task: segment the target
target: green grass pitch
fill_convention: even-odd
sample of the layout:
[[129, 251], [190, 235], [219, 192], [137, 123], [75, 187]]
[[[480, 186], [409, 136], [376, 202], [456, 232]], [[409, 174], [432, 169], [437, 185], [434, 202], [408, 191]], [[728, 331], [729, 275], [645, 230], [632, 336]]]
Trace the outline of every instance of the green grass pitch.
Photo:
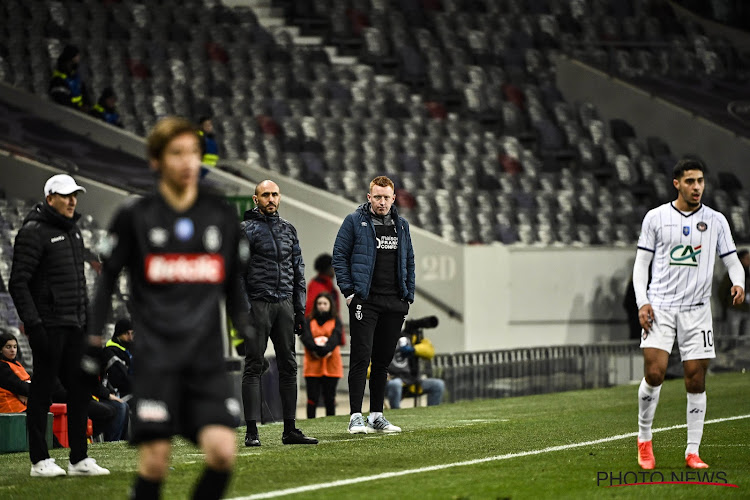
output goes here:
[[[611, 487], [603, 475], [637, 472], [635, 437], [604, 439], [637, 432], [637, 386], [630, 386], [493, 400], [481, 400], [430, 407], [386, 411], [387, 418], [405, 430], [399, 435], [348, 435], [346, 417], [330, 417], [297, 422], [305, 433], [321, 439], [319, 446], [282, 446], [280, 424], [261, 426], [262, 448], [242, 447], [243, 428], [237, 430], [239, 456], [226, 498], [359, 498], [376, 499], [635, 498], [750, 498], [750, 374], [732, 373], [708, 376], [707, 420], [744, 416], [736, 419], [706, 424], [700, 456], [711, 466], [713, 481], [737, 485], [666, 484]], [[90, 478], [30, 478], [27, 453], [0, 454], [0, 499], [125, 499], [135, 475], [136, 451], [124, 443], [91, 444], [88, 454], [113, 472], [110, 476]], [[171, 472], [162, 492], [162, 499], [190, 498], [191, 487], [203, 468], [201, 452], [184, 440], [175, 440]], [[684, 467], [685, 427], [654, 433], [656, 469], [668, 480], [699, 480]], [[665, 382], [654, 424], [655, 429], [684, 425], [686, 398], [682, 380]], [[67, 450], [51, 450], [59, 465], [67, 466]], [[310, 489], [279, 496], [279, 491], [306, 487]], [[625, 482], [646, 482], [632, 475], [625, 477]], [[649, 476], [646, 481], [659, 481], [660, 477]]]

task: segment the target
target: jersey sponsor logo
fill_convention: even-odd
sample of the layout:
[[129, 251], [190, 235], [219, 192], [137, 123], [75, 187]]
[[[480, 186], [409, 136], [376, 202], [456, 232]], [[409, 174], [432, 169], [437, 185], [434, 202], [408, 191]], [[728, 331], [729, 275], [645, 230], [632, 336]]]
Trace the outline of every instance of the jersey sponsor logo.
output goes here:
[[52, 243], [55, 243], [60, 242], [65, 240], [65, 236], [63, 235], [59, 235], [61, 236], [54, 237], [50, 239], [51, 244]]
[[214, 225], [209, 225], [205, 230], [203, 236], [203, 242], [204, 246], [208, 252], [215, 252], [219, 250], [221, 246], [222, 240], [222, 236], [220, 231], [218, 227]]
[[192, 220], [185, 217], [183, 217], [176, 220], [174, 228], [175, 236], [181, 241], [186, 241], [190, 240], [193, 236], [194, 232], [194, 225]]
[[169, 237], [169, 233], [165, 228], [159, 227], [154, 227], [149, 230], [148, 234], [148, 238], [151, 244], [156, 247], [163, 247], [167, 242]]
[[694, 267], [698, 266], [698, 256], [701, 252], [701, 245], [694, 247], [690, 245], [676, 245], [670, 252], [670, 261], [669, 265], [682, 266], [689, 266]]
[[145, 258], [145, 276], [147, 281], [151, 283], [208, 283], [215, 284], [222, 283], [225, 278], [225, 268], [223, 255], [217, 254], [188, 254], [175, 253], [171, 254], [148, 254]]
[[702, 221], [697, 223], [696, 227], [700, 232], [704, 232], [707, 230], [708, 226], [704, 221]]
[[690, 226], [683, 226], [683, 230], [682, 231], [683, 235], [688, 236], [690, 233]]
[[398, 239], [396, 236], [392, 236], [385, 235], [375, 239], [378, 245], [376, 245], [377, 249], [388, 250], [396, 250], [398, 247]]

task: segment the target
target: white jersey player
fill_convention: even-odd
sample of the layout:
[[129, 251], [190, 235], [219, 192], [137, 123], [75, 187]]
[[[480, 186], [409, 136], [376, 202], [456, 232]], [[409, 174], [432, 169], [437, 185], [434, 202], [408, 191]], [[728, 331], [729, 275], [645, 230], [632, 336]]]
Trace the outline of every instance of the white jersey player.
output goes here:
[[[641, 346], [644, 358], [644, 378], [638, 390], [639, 404], [638, 463], [644, 469], [654, 469], [651, 428], [670, 354], [676, 337], [683, 365], [687, 399], [687, 432], [686, 465], [691, 468], [708, 468], [697, 454], [702, 436], [706, 408], [705, 375], [711, 358], [715, 357], [710, 297], [715, 258], [717, 253], [728, 269], [732, 283], [731, 294], [736, 305], [744, 301], [744, 270], [737, 256], [736, 249], [726, 218], [720, 213], [702, 204], [701, 199], [704, 189], [704, 165], [698, 159], [686, 158], [679, 161], [673, 171], [673, 184], [677, 191], [677, 199], [648, 212], [644, 219], [634, 266], [633, 279], [642, 330]], [[652, 264], [652, 280], [648, 285], [648, 267]]]

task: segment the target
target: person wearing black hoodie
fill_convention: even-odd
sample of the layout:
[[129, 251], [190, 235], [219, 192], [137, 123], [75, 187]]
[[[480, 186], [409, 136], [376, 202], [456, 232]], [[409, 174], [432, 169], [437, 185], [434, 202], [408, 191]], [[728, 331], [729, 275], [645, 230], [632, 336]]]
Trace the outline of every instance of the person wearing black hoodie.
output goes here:
[[90, 383], [81, 368], [81, 360], [83, 355], [88, 302], [84, 269], [84, 244], [77, 222], [80, 216], [76, 211], [78, 193], [87, 191], [68, 175], [58, 174], [47, 180], [44, 189], [45, 201], [36, 205], [26, 218], [16, 237], [11, 273], [8, 288], [28, 336], [33, 355], [34, 374], [29, 393], [27, 416], [30, 458], [32, 463], [31, 477], [51, 477], [67, 474], [50, 458], [45, 438], [47, 418], [53, 384], [58, 376], [68, 391], [68, 428], [70, 447], [69, 475], [96, 475], [109, 474], [108, 470], [97, 465], [95, 460], [87, 456], [86, 425]]
[[124, 128], [120, 118], [119, 112], [116, 105], [117, 103], [117, 96], [111, 87], [106, 87], [102, 92], [97, 102], [92, 108], [90, 112], [92, 116], [105, 122], [120, 128]]
[[132, 394], [133, 374], [133, 357], [131, 352], [134, 334], [131, 320], [127, 318], [121, 318], [115, 324], [114, 332], [111, 339], [107, 342], [103, 350], [102, 378], [105, 384], [115, 389], [119, 397], [124, 397]]
[[80, 56], [80, 51], [75, 45], [66, 45], [58, 58], [50, 83], [48, 92], [51, 99], [58, 104], [72, 108], [81, 111], [86, 111], [89, 104], [86, 97], [86, 89], [79, 72]]

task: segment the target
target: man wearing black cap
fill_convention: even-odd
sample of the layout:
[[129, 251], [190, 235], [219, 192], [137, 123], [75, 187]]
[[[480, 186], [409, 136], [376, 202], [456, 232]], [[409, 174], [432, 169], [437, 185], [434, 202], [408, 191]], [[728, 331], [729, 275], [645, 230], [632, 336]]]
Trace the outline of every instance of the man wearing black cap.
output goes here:
[[26, 218], [15, 240], [12, 268], [8, 288], [28, 336], [33, 355], [33, 375], [28, 402], [27, 423], [32, 477], [53, 477], [67, 474], [49, 455], [45, 437], [48, 411], [53, 385], [58, 377], [68, 391], [68, 431], [70, 447], [70, 461], [67, 473], [71, 475], [101, 475], [110, 473], [87, 456], [86, 426], [88, 402], [91, 397], [91, 380], [86, 378], [80, 366], [83, 353], [88, 303], [84, 270], [84, 241], [76, 223], [80, 216], [76, 211], [78, 193], [87, 191], [68, 175], [60, 174], [50, 177], [44, 187], [45, 201], [36, 205]]
[[103, 357], [102, 378], [105, 385], [108, 384], [117, 391], [118, 395], [122, 398], [131, 394], [132, 390], [132, 377], [133, 373], [131, 348], [133, 343], [134, 334], [131, 322], [129, 318], [122, 318], [116, 322], [112, 338], [107, 342], [103, 351]]
[[96, 118], [118, 127], [123, 128], [123, 126], [120, 120], [120, 116], [116, 106], [117, 101], [117, 97], [114, 91], [111, 87], [106, 87], [102, 92], [97, 103], [92, 108], [90, 114]]

